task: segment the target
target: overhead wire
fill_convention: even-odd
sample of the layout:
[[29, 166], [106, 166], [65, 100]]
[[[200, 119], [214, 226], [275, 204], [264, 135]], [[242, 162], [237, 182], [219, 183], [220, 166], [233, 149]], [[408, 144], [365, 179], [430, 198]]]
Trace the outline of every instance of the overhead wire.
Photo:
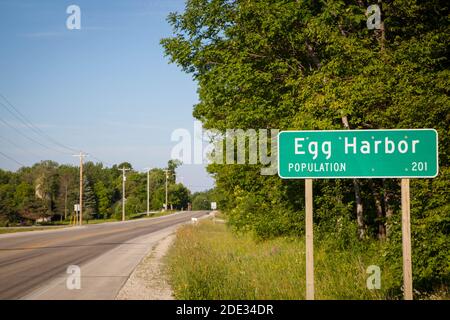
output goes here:
[[2, 94], [0, 92], [0, 96], [7, 104], [7, 105], [0, 101], [0, 104], [11, 114], [36, 134], [47, 139], [56, 145], [71, 152], [76, 152], [79, 151], [62, 143], [56, 140], [43, 131], [43, 130], [36, 126], [19, 110]]
[[21, 131], [17, 128], [13, 126], [9, 123], [1, 118], [0, 117], [0, 122], [1, 122], [15, 131], [19, 134], [32, 142], [37, 144], [49, 150], [64, 154], [66, 155], [67, 153], [57, 149], [55, 149], [44, 144], [29, 136]]
[[11, 161], [12, 161], [21, 166], [25, 167], [26, 166], [22, 163], [9, 156], [4, 153], [0, 151], [0, 155], [1, 155], [6, 158], [10, 160]]
[[[6, 103], [0, 101], [0, 105], [14, 117], [29, 129], [33, 131], [37, 135], [46, 140], [48, 140], [55, 145], [66, 150], [70, 151], [70, 153], [79, 152], [79, 150], [68, 146], [58, 141], [50, 136], [34, 124], [18, 109], [2, 94], [0, 92], [0, 96]], [[17, 132], [24, 137], [33, 142], [49, 150], [58, 152], [59, 153], [68, 155], [68, 153], [52, 147], [40, 142], [24, 133], [17, 128], [13, 126], [9, 123], [0, 118], [3, 123]], [[94, 156], [90, 152], [90, 155], [93, 159], [112, 167], [112, 165], [107, 162], [100, 159]]]
[[5, 137], [0, 135], [0, 140], [1, 138], [4, 142], [5, 141], [16, 148], [21, 150], [34, 156], [37, 158], [42, 158], [42, 156], [37, 155], [37, 154], [26, 149], [18, 144], [17, 144], [11, 140]]

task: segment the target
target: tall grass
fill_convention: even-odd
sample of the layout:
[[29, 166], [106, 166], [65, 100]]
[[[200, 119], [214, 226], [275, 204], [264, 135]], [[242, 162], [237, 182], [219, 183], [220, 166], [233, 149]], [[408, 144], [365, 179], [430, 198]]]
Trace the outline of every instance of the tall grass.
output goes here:
[[[305, 299], [305, 252], [304, 239], [280, 238], [257, 242], [248, 234], [234, 234], [223, 224], [214, 224], [208, 220], [196, 226], [185, 226], [178, 231], [177, 238], [167, 257], [167, 268], [175, 296], [180, 299]], [[366, 268], [377, 261], [377, 251], [375, 245], [370, 248], [338, 251], [326, 241], [315, 242], [315, 279], [316, 299], [383, 299], [387, 297], [387, 292], [383, 290], [369, 290], [366, 286]], [[391, 276], [388, 269], [383, 268], [382, 281], [390, 281]]]

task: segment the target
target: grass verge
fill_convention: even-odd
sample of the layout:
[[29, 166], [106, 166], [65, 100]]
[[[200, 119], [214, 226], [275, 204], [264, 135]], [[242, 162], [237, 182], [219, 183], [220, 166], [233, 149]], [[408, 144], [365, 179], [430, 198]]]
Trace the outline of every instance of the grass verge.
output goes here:
[[[45, 224], [35, 226], [23, 227], [13, 227], [15, 226], [7, 227], [0, 227], [0, 234], [13, 233], [19, 232], [36, 231], [47, 230], [58, 229], [71, 226], [71, 223], [68, 219], [63, 221], [57, 221]], [[166, 211], [153, 212], [148, 215], [148, 217], [146, 213], [136, 214], [131, 215], [127, 217], [127, 220], [131, 220], [148, 218], [152, 218], [169, 215], [178, 212], [174, 210], [170, 210]], [[110, 222], [117, 222], [121, 221], [120, 219], [112, 218], [106, 219], [97, 219], [83, 220], [83, 225], [88, 225], [105, 223]]]
[[[234, 234], [223, 224], [214, 224], [210, 221], [205, 221], [196, 226], [186, 226], [179, 229], [176, 240], [166, 258], [167, 271], [176, 299], [305, 299], [305, 253], [304, 238], [291, 239], [283, 238], [257, 242], [248, 234]], [[368, 266], [377, 263], [377, 248], [336, 251], [325, 243], [317, 242], [315, 244], [315, 289], [316, 299], [384, 299], [388, 297], [388, 293], [382, 290], [367, 290], [366, 282], [369, 275], [365, 272]], [[383, 268], [381, 279], [382, 283], [391, 281], [391, 273]]]
[[4, 234], [21, 232], [36, 231], [41, 231], [59, 229], [64, 228], [66, 227], [58, 227], [54, 226], [56, 227], [21, 227], [17, 228], [11, 227], [0, 228], [0, 234]]

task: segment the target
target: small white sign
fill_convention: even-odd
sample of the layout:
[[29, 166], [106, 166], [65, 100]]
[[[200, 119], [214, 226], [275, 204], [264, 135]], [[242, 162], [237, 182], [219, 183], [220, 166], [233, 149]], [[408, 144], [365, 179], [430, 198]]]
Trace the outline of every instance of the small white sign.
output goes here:
[[211, 202], [211, 210], [216, 210], [217, 208], [217, 203], [215, 202]]
[[80, 204], [75, 204], [74, 207], [74, 211], [76, 212], [80, 212]]

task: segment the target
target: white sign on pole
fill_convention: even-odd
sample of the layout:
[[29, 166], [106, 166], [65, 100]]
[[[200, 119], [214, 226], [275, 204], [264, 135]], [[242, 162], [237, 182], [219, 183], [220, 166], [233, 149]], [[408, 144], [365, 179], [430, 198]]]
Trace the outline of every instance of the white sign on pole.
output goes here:
[[76, 212], [80, 212], [80, 204], [75, 204], [74, 207], [74, 211]]
[[217, 208], [217, 203], [215, 202], [211, 202], [211, 210], [216, 210]]

